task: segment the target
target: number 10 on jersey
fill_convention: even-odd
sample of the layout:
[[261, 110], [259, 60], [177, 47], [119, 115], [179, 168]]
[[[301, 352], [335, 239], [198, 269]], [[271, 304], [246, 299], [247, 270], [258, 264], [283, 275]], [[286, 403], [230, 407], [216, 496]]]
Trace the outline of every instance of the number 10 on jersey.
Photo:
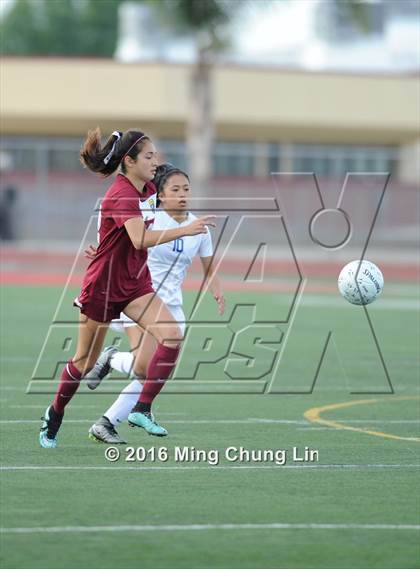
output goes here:
[[184, 248], [184, 242], [182, 238], [180, 238], [173, 241], [173, 252], [182, 253]]

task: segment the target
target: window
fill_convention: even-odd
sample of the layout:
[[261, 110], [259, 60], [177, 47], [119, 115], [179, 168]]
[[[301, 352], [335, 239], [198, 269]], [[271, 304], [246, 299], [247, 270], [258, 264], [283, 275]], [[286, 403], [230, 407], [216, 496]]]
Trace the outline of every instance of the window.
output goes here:
[[166, 162], [170, 162], [175, 166], [183, 170], [187, 169], [186, 151], [186, 147], [184, 142], [179, 140], [161, 140], [158, 144], [158, 149], [160, 150], [161, 158]]
[[395, 171], [396, 163], [396, 149], [388, 147], [371, 147], [319, 145], [321, 146], [309, 145], [295, 145], [293, 149], [293, 172], [313, 172], [317, 175], [323, 177], [342, 177], [351, 172], [390, 172]]
[[254, 177], [255, 173], [255, 147], [253, 143], [229, 142], [216, 142], [213, 155], [213, 163], [214, 175], [217, 177], [233, 177], [237, 176], [242, 177]]
[[271, 143], [268, 147], [268, 173], [270, 174], [274, 172], [279, 172], [281, 167], [280, 160], [280, 145]]
[[79, 148], [50, 148], [48, 152], [48, 157], [49, 167], [51, 171], [68, 172], [74, 172], [81, 171], [83, 167], [80, 162], [79, 153]]
[[19, 146], [18, 144], [3, 142], [1, 146], [2, 164], [6, 171], [10, 171], [31, 172], [35, 171], [37, 162], [36, 146], [29, 147], [23, 145]]
[[[257, 177], [266, 178], [270, 173], [285, 170], [297, 173], [314, 172], [320, 177], [341, 178], [348, 172], [387, 172], [396, 173], [398, 166], [398, 148], [389, 146], [290, 144], [284, 144], [272, 142], [263, 143], [219, 141], [214, 143], [213, 156], [213, 176], [218, 177]], [[52, 172], [74, 173], [82, 172], [83, 168], [79, 160], [79, 154], [82, 138], [18, 137], [4, 137], [0, 149], [0, 162], [5, 171], [47, 173]], [[161, 159], [167, 161], [184, 170], [188, 168], [186, 145], [183, 140], [166, 139], [158, 141], [157, 146], [161, 153]]]

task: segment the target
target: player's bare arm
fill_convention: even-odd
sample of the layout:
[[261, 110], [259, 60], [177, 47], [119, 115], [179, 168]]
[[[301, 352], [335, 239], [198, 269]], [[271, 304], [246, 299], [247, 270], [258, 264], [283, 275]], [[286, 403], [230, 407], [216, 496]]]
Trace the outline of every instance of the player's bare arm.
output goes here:
[[210, 257], [201, 257], [201, 261], [203, 269], [204, 274], [206, 279], [209, 283], [209, 288], [212, 294], [218, 305], [218, 310], [221, 317], [224, 313], [225, 303], [221, 282], [215, 270], [214, 266], [213, 257], [209, 256]]
[[163, 230], [154, 230], [146, 231], [144, 221], [139, 217], [135, 217], [127, 220], [124, 225], [135, 249], [144, 249], [169, 242], [185, 236], [190, 236], [207, 233], [207, 226], [214, 227], [215, 225], [214, 220], [216, 216], [205, 216], [195, 220], [191, 223], [185, 226], [173, 229]]

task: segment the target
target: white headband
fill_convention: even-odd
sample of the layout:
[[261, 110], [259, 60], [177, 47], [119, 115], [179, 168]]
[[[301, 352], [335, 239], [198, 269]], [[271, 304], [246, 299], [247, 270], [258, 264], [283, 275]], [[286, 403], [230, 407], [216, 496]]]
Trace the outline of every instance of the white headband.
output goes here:
[[122, 159], [124, 159], [129, 153], [136, 144], [142, 140], [149, 137], [147, 135], [143, 135], [137, 139], [129, 148], [124, 155]]
[[103, 161], [106, 166], [109, 162], [114, 152], [116, 145], [118, 141], [122, 137], [120, 133], [118, 131], [114, 131], [111, 136], [115, 136], [116, 138], [110, 151], [105, 157], [103, 160]]

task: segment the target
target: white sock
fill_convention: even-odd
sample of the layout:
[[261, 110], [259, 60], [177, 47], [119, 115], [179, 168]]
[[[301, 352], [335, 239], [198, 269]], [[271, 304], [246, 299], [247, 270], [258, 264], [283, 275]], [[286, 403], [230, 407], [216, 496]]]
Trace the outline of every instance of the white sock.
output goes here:
[[112, 368], [122, 373], [126, 374], [130, 373], [133, 365], [134, 357], [131, 352], [116, 352], [112, 357], [110, 363]]
[[104, 414], [114, 426], [125, 421], [134, 406], [137, 402], [140, 394], [143, 388], [143, 386], [136, 377], [129, 385], [127, 385], [116, 400]]

